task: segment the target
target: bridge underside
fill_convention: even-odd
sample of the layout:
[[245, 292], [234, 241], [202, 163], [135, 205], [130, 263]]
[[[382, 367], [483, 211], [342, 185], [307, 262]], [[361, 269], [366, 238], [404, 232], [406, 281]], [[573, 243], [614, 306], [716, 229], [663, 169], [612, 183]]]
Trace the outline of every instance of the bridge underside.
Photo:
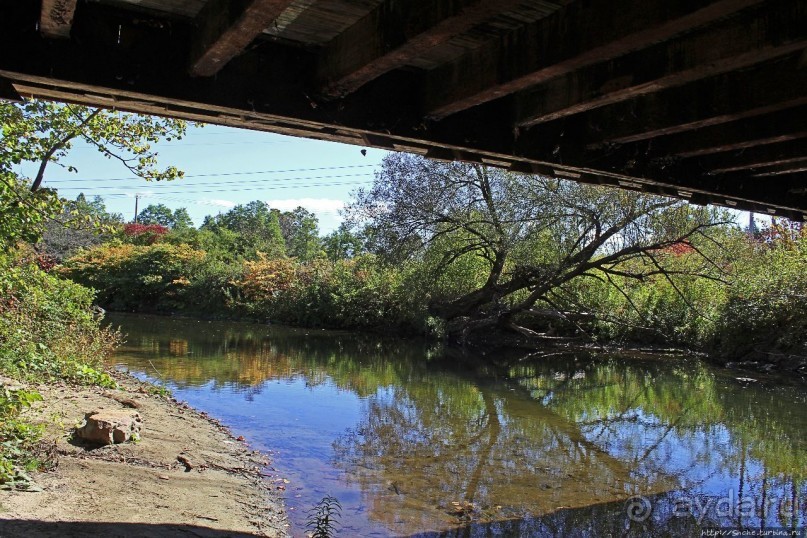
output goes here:
[[515, 170], [627, 188], [804, 220], [807, 210], [807, 0], [196, 0], [1, 0], [0, 9], [0, 97], [10, 99], [31, 96], [422, 154], [437, 159], [482, 162]]

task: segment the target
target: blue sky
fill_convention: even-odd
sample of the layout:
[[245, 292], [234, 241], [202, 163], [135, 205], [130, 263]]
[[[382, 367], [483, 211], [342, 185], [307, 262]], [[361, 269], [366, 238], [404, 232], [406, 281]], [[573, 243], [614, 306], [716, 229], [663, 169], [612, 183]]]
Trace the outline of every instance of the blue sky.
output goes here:
[[[69, 173], [66, 168], [50, 165], [46, 173], [44, 186], [57, 189], [61, 197], [73, 199], [82, 192], [89, 198], [98, 195], [104, 197], [108, 211], [122, 213], [126, 220], [133, 219], [136, 194], [140, 195], [139, 208], [160, 202], [173, 209], [185, 206], [198, 226], [206, 215], [224, 212], [235, 205], [255, 200], [267, 201], [270, 206], [285, 211], [300, 205], [317, 214], [323, 235], [335, 228], [340, 221], [338, 210], [356, 188], [369, 185], [386, 152], [368, 147], [366, 157], [361, 154], [361, 147], [211, 125], [190, 128], [182, 141], [163, 142], [155, 145], [161, 167], [173, 165], [185, 171], [186, 177], [172, 182], [148, 182], [134, 177], [119, 163], [106, 159], [93, 148], [78, 142], [62, 162], [76, 167], [79, 173]], [[35, 164], [22, 166], [20, 172], [29, 178], [35, 174]]]
[[[321, 234], [326, 234], [336, 228], [341, 220], [339, 210], [351, 197], [351, 192], [361, 186], [369, 186], [386, 152], [382, 150], [212, 125], [201, 127], [189, 126], [187, 134], [182, 140], [155, 144], [161, 167], [173, 165], [185, 171], [185, 178], [170, 182], [149, 182], [133, 177], [121, 163], [105, 158], [91, 146], [78, 142], [61, 164], [74, 166], [79, 172], [70, 174], [66, 169], [52, 164], [46, 172], [44, 186], [57, 189], [61, 197], [72, 199], [82, 192], [89, 198], [98, 195], [103, 198], [109, 211], [119, 213], [128, 221], [134, 217], [135, 196], [139, 195], [139, 210], [151, 204], [161, 203], [173, 209], [185, 207], [198, 227], [206, 215], [224, 212], [236, 205], [258, 200], [266, 201], [271, 207], [286, 211], [302, 206], [315, 213], [319, 219]], [[37, 163], [28, 163], [20, 167], [19, 173], [27, 178], [35, 175]], [[747, 225], [748, 214], [741, 211], [739, 218], [741, 225]]]

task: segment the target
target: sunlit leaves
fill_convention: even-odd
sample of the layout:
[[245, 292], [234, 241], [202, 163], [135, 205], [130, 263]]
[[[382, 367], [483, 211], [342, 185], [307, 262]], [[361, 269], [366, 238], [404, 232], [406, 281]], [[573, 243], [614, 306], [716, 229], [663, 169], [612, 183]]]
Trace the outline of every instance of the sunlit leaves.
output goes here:
[[[79, 173], [76, 167], [62, 162], [77, 141], [81, 141], [94, 148], [107, 158], [117, 161], [134, 175], [149, 180], [169, 180], [182, 177], [183, 172], [173, 166], [158, 168], [158, 154], [151, 145], [165, 138], [182, 138], [187, 124], [183, 121], [132, 114], [36, 100], [28, 100], [20, 104], [0, 102], [0, 124], [2, 128], [2, 143], [0, 149], [0, 211], [4, 219], [0, 232], [0, 244], [11, 244], [17, 241], [33, 241], [41, 234], [43, 222], [60, 214], [62, 206], [55, 193], [41, 188], [49, 165], [61, 166], [69, 173]], [[37, 171], [28, 178], [18, 177], [19, 164], [31, 163]], [[34, 190], [32, 195], [25, 190]]]

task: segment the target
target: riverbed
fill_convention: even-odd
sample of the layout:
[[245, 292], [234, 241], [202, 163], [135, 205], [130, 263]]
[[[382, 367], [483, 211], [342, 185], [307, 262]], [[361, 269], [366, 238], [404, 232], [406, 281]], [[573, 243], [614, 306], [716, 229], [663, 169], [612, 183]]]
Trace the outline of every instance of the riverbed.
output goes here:
[[176, 397], [222, 421], [252, 446], [272, 456], [269, 481], [283, 492], [294, 536], [304, 536], [309, 511], [327, 495], [341, 505], [339, 524], [342, 536], [637, 536], [690, 535], [709, 527], [796, 528], [807, 526], [807, 391], [802, 387], [741, 372], [715, 369], [695, 358], [671, 355], [465, 353], [437, 348], [427, 342], [358, 334], [147, 316], [111, 315], [107, 318], [128, 336], [114, 360], [117, 367], [169, 388]]

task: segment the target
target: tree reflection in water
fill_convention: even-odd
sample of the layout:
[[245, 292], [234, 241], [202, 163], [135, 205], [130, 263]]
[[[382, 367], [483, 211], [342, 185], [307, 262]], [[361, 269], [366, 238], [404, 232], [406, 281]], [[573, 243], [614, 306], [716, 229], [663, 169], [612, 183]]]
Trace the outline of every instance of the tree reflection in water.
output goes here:
[[[292, 331], [241, 324], [204, 324], [176, 320], [143, 326], [136, 319], [126, 318], [123, 326], [132, 337], [120, 360], [133, 369], [148, 372], [151, 364], [180, 391], [208, 390], [257, 398], [272, 380], [303, 380], [308, 388], [328, 385], [361, 398], [361, 420], [338, 437], [325, 440], [332, 447], [324, 464], [341, 471], [345, 488], [359, 491], [354, 512], [395, 534], [463, 536], [599, 535], [683, 535], [695, 533], [698, 525], [803, 526], [805, 522], [807, 399], [803, 388], [743, 383], [684, 357], [558, 356], [523, 360], [428, 352], [421, 346], [389, 339], [314, 331]], [[647, 496], [653, 504], [652, 516], [641, 522], [629, 520], [624, 501], [635, 495]], [[362, 531], [362, 522], [355, 519], [346, 522], [353, 531]], [[763, 505], [770, 505], [765, 518], [760, 516]], [[708, 506], [704, 514], [696, 506]]]

